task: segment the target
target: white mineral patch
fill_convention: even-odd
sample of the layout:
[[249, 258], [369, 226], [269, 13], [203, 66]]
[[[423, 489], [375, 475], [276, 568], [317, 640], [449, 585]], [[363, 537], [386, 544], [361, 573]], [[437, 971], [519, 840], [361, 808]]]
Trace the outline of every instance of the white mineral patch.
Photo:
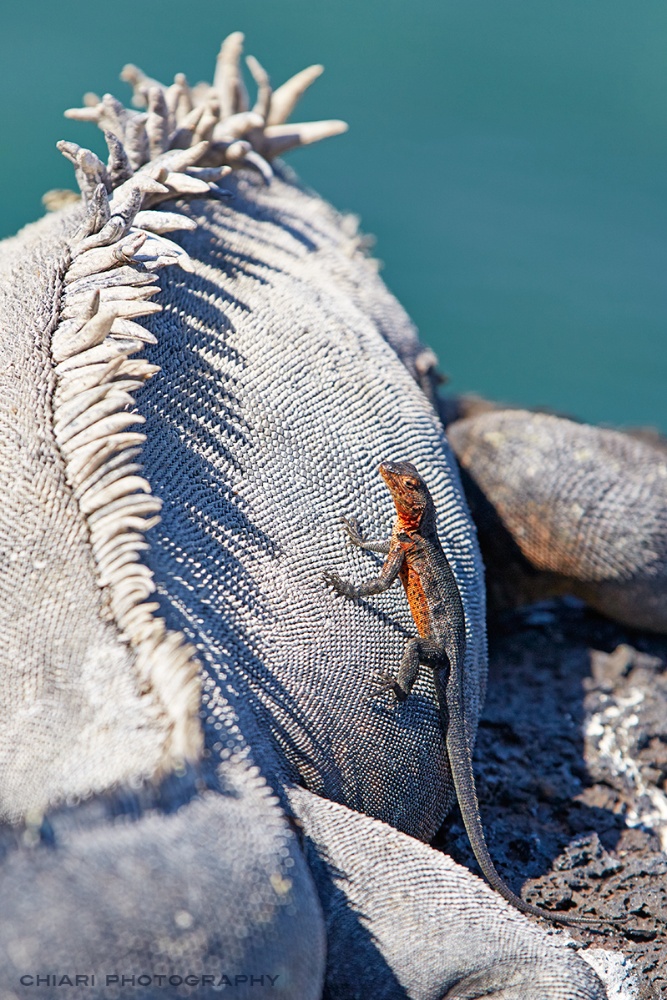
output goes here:
[[634, 805], [626, 812], [625, 821], [629, 827], [640, 827], [658, 832], [662, 851], [667, 852], [667, 796], [661, 789], [645, 780], [639, 765], [630, 752], [635, 742], [632, 731], [640, 721], [634, 709], [641, 705], [645, 695], [640, 689], [632, 688], [625, 697], [616, 697], [602, 710], [592, 715], [585, 728], [585, 735], [597, 748], [601, 761], [607, 764], [614, 775], [623, 775], [635, 792]]
[[579, 954], [595, 971], [603, 982], [606, 988], [608, 1000], [639, 1000], [639, 981], [629, 960], [618, 952], [601, 949], [592, 948], [585, 950], [579, 950]]

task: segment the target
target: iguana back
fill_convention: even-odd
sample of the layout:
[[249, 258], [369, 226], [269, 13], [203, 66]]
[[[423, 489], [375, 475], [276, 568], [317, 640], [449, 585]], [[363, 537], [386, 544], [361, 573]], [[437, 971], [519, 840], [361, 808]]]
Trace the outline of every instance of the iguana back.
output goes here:
[[163, 276], [164, 311], [148, 321], [158, 341], [147, 357], [160, 366], [179, 404], [174, 408], [156, 380], [143, 391], [138, 405], [146, 420], [145, 471], [157, 494], [167, 498], [147, 558], [157, 580], [162, 610], [169, 624], [196, 638], [201, 655], [210, 657], [211, 682], [232, 682], [283, 750], [287, 770], [313, 790], [426, 839], [434, 833], [451, 803], [451, 788], [432, 685], [426, 680], [403, 712], [372, 696], [374, 671], [390, 668], [399, 656], [411, 619], [397, 592], [350, 607], [337, 602], [321, 581], [324, 568], [359, 558], [347, 549], [338, 522], [344, 513], [356, 513], [369, 525], [391, 524], [391, 507], [374, 470], [382, 457], [410, 455], [428, 477], [437, 503], [442, 537], [459, 584], [466, 613], [466, 710], [471, 740], [476, 727], [486, 666], [482, 576], [476, 543], [461, 496], [457, 473], [442, 430], [428, 402], [376, 325], [349, 295], [350, 285], [363, 283], [365, 303], [375, 300], [377, 311], [393, 306], [397, 326], [408, 324], [334, 213], [294, 184], [275, 178], [268, 188], [248, 175], [226, 181], [234, 196], [227, 202], [192, 202], [187, 209], [198, 228], [180, 239], [196, 266], [186, 284], [175, 270]]

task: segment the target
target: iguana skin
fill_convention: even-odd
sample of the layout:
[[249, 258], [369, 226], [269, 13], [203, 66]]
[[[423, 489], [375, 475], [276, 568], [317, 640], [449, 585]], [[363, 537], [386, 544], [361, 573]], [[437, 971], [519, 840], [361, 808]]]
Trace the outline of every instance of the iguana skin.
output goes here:
[[466, 496], [476, 522], [487, 572], [487, 589], [492, 610], [502, 610], [565, 593], [573, 593], [601, 613], [628, 626], [667, 633], [667, 452], [664, 439], [594, 427], [555, 415], [496, 406], [481, 401], [463, 402], [461, 415], [447, 425], [448, 438], [458, 457]]
[[465, 625], [464, 610], [454, 575], [438, 538], [434, 503], [427, 486], [413, 464], [404, 462], [382, 462], [379, 471], [394, 501], [397, 516], [389, 540], [364, 541], [355, 519], [344, 521], [347, 535], [353, 544], [368, 551], [386, 554], [386, 558], [377, 577], [358, 585], [342, 580], [333, 570], [325, 573], [325, 581], [344, 596], [355, 599], [385, 592], [399, 578], [403, 586], [419, 638], [408, 640], [396, 677], [392, 674], [380, 675], [381, 686], [392, 691], [400, 703], [410, 695], [422, 664], [432, 669], [439, 706], [442, 730], [462, 818], [477, 861], [491, 886], [520, 911], [561, 923], [586, 924], [591, 922], [583, 918], [548, 912], [521, 899], [507, 886], [497, 871], [488, 851], [480, 816], [469, 744], [467, 740], [464, 713], [462, 665], [465, 651]]

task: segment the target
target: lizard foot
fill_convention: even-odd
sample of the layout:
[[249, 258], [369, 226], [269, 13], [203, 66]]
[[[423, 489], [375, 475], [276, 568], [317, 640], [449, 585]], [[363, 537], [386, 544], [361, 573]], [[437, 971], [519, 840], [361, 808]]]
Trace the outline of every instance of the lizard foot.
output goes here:
[[325, 570], [322, 574], [322, 578], [325, 583], [341, 594], [348, 597], [355, 597], [356, 595], [354, 586], [341, 578], [335, 571], [329, 570]]
[[377, 695], [390, 691], [394, 694], [396, 700], [400, 702], [405, 700], [407, 695], [398, 684], [397, 680], [391, 673], [376, 671], [374, 675], [375, 684], [374, 685], [374, 694]]
[[340, 517], [340, 523], [342, 524], [344, 533], [346, 534], [349, 541], [354, 545], [361, 547], [364, 543], [364, 539], [359, 520], [355, 517]]

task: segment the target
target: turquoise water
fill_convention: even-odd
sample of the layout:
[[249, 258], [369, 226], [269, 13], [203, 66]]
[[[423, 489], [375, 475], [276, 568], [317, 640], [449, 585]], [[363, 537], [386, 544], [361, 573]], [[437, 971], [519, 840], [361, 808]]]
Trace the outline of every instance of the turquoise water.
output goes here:
[[2, 85], [0, 169], [0, 235], [6, 235], [41, 214], [40, 197], [46, 188], [73, 185], [70, 167], [53, 148], [63, 136], [102, 150], [92, 128], [63, 120], [60, 114], [88, 89], [129, 97], [117, 73], [130, 60], [162, 80], [183, 69], [192, 81], [210, 78], [221, 36], [236, 28], [246, 31], [248, 49], [266, 65], [276, 83], [311, 62], [322, 61], [328, 70], [302, 104], [303, 117], [344, 117], [351, 125], [348, 135], [291, 155], [291, 166], [337, 206], [360, 214], [364, 229], [375, 234], [386, 281], [408, 309], [457, 390], [471, 390], [516, 403], [548, 405], [598, 423], [667, 425], [667, 4], [662, 0], [400, 0], [258, 0], [143, 4], [121, 0], [105, 5], [36, 2], [5, 7], [0, 35], [0, 78]]

